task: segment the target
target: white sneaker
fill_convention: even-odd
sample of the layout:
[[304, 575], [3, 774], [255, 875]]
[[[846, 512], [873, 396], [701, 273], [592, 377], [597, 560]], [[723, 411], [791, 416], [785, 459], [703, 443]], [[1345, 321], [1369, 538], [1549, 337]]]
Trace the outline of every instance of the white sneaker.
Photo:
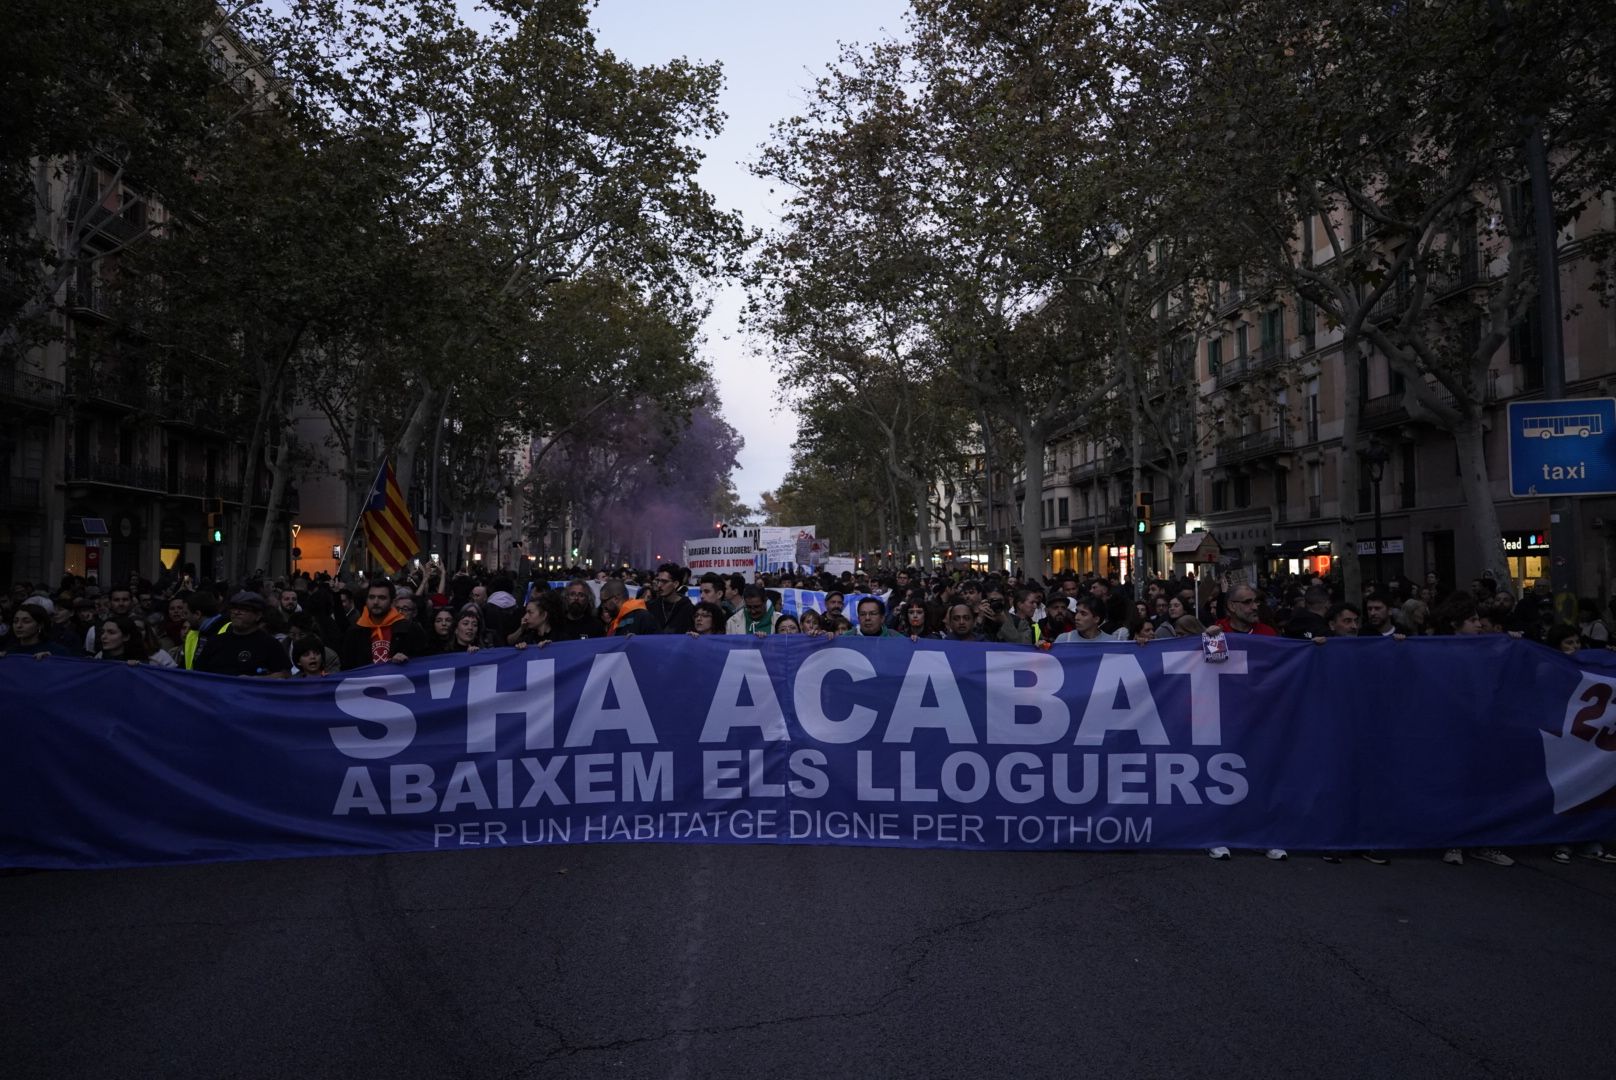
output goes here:
[[1213, 860], [1229, 860], [1231, 857], [1231, 850], [1226, 846], [1218, 846], [1209, 849], [1208, 854]]
[[1464, 861], [1464, 855], [1462, 849], [1449, 849], [1441, 856], [1444, 863], [1455, 865], [1462, 865]]
[[1279, 861], [1285, 860], [1289, 857], [1284, 849], [1276, 848], [1266, 850], [1265, 854], [1268, 859]]
[[1476, 849], [1470, 853], [1477, 859], [1498, 866], [1509, 866], [1514, 865], [1515, 860], [1500, 850], [1492, 848]]

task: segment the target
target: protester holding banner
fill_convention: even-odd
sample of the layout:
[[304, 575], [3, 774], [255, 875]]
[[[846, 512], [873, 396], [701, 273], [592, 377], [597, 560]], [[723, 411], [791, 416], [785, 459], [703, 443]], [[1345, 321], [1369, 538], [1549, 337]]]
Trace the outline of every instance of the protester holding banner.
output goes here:
[[858, 624], [846, 631], [843, 636], [856, 637], [881, 637], [900, 638], [904, 636], [885, 626], [885, 604], [876, 596], [865, 596], [859, 600], [857, 610]]
[[693, 616], [693, 629], [687, 633], [692, 637], [723, 634], [729, 617], [722, 607], [715, 602], [705, 601], [695, 605]]
[[1235, 634], [1252, 634], [1262, 636], [1278, 636], [1277, 630], [1260, 619], [1258, 612], [1259, 599], [1256, 590], [1248, 584], [1241, 583], [1230, 590], [1224, 598], [1227, 614], [1215, 621], [1215, 625], [1224, 632]]
[[231, 597], [227, 608], [229, 621], [222, 632], [206, 635], [194, 669], [208, 673], [236, 676], [289, 677], [291, 664], [284, 647], [262, 628], [261, 623], [267, 604], [261, 595], [243, 589]]
[[777, 613], [766, 592], [760, 585], [752, 584], [745, 587], [742, 592], [742, 606], [728, 619], [725, 629], [726, 634], [750, 634], [761, 637], [772, 633]]
[[554, 640], [559, 641], [580, 640], [606, 636], [606, 627], [597, 616], [593, 599], [593, 594], [588, 583], [581, 579], [573, 579], [567, 583], [563, 590], [563, 616], [555, 631]]
[[406, 662], [410, 657], [429, 655], [430, 647], [420, 625], [395, 609], [396, 586], [386, 576], [371, 579], [366, 588], [364, 609], [355, 622], [346, 632], [338, 651], [344, 669], [360, 669], [373, 664]]

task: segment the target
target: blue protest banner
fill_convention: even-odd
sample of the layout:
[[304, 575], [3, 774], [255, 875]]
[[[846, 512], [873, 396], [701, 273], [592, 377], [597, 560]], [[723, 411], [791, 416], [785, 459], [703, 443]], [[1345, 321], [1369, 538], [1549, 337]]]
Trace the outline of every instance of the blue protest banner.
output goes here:
[[675, 636], [494, 650], [305, 680], [248, 680], [78, 660], [0, 658], [0, 867], [98, 867], [546, 843], [629, 841], [824, 843], [988, 849], [1249, 848], [1342, 849], [1514, 845], [1616, 838], [1616, 665], [1603, 654], [1574, 658], [1508, 637], [1309, 642], [1235, 639], [1227, 663], [1208, 663], [1197, 640], [1029, 649], [1002, 645], [849, 638]]

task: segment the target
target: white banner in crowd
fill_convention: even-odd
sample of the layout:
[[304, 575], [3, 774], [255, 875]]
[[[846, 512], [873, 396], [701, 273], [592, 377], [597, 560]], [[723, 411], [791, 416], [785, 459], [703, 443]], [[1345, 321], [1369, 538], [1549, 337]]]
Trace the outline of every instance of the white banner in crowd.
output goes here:
[[712, 538], [685, 540], [683, 546], [683, 564], [688, 568], [693, 579], [710, 572], [726, 575], [740, 573], [748, 583], [755, 581], [756, 553], [751, 539], [744, 537], [731, 538], [714, 537]]
[[855, 559], [851, 557], [830, 557], [825, 560], [824, 571], [839, 578], [843, 573], [853, 574], [856, 568]]

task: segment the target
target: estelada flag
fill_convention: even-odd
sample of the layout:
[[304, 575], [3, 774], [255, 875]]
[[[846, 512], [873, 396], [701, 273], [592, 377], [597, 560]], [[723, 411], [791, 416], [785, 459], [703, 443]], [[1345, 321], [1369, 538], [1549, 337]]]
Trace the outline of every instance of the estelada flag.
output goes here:
[[375, 558], [389, 574], [397, 573], [420, 549], [420, 543], [390, 462], [384, 459], [367, 497], [362, 516], [362, 522], [368, 547]]

